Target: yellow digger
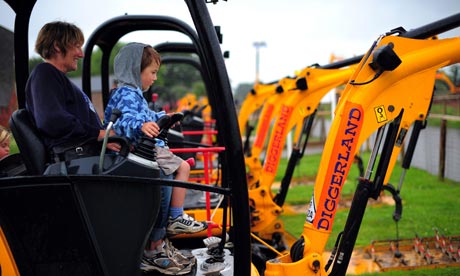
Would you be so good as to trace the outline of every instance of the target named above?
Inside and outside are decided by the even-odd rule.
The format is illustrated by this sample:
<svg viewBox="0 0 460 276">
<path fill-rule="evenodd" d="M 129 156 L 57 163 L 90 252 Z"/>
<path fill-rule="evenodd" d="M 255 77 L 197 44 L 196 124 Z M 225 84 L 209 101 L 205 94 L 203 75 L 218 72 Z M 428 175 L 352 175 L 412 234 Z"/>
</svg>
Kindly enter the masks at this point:
<svg viewBox="0 0 460 276">
<path fill-rule="evenodd" d="M 455 38 L 436 40 L 423 40 L 433 33 L 438 25 L 433 23 L 432 28 L 407 32 L 402 29 L 396 29 L 378 38 L 362 59 L 349 81 L 339 101 L 324 149 L 302 235 L 291 248 L 290 253 L 267 262 L 265 275 L 292 275 L 298 273 L 305 275 L 345 275 L 346 271 L 365 210 L 368 199 L 378 197 L 387 178 L 391 173 L 396 159 L 410 127 L 417 121 L 426 120 L 433 93 L 433 89 L 436 73 L 439 68 L 459 62 L 460 38 Z M 324 261 L 322 255 L 333 226 L 341 191 L 353 160 L 353 156 L 363 142 L 377 130 L 377 138 L 364 176 L 359 180 L 344 230 L 338 237 L 337 244 L 328 262 Z"/>
<path fill-rule="evenodd" d="M 107 103 L 110 84 L 107 64 L 114 46 L 121 37 L 135 30 L 162 30 L 177 31 L 186 35 L 195 46 L 205 73 L 204 78 L 209 87 L 208 96 L 210 107 L 216 111 L 217 143 L 226 149 L 221 154 L 221 183 L 219 187 L 154 178 L 127 157 L 131 152 L 117 160 L 104 155 L 81 158 L 69 163 L 49 163 L 40 145 L 40 137 L 24 117 L 25 95 L 24 91 L 29 72 L 28 63 L 28 39 L 30 16 L 37 1 L 5 0 L 15 13 L 15 71 L 19 111 L 14 114 L 11 125 L 27 135 L 15 134 L 21 157 L 27 169 L 27 175 L 15 175 L 13 169 L 6 177 L 0 178 L 0 268 L 3 275 L 14 276 L 71 275 L 141 275 L 139 268 L 140 258 L 149 233 L 157 217 L 159 206 L 159 189 L 161 185 L 178 186 L 201 191 L 217 193 L 224 196 L 221 226 L 221 241 L 210 250 L 201 244 L 188 244 L 200 257 L 191 275 L 221 275 L 255 276 L 261 273 L 252 262 L 251 214 L 242 141 L 228 76 L 219 43 L 219 37 L 205 3 L 214 1 L 185 0 L 195 28 L 174 17 L 149 15 L 122 15 L 106 21 L 95 30 L 86 42 L 82 82 L 83 90 L 91 97 L 91 56 L 95 46 L 100 47 L 103 53 L 101 63 L 102 103 Z M 357 232 L 355 220 L 361 221 L 368 198 L 380 192 L 386 170 L 394 161 L 392 153 L 397 151 L 398 143 L 404 141 L 404 131 L 416 120 L 424 120 L 429 106 L 436 69 L 458 61 L 460 42 L 458 38 L 429 41 L 422 39 L 460 25 L 460 14 L 431 24 L 429 29 L 423 28 L 382 37 L 362 60 L 352 75 L 338 106 L 323 156 L 308 217 L 301 237 L 292 247 L 289 254 L 284 252 L 279 257 L 263 260 L 266 264 L 265 275 L 345 275 Z M 350 221 L 346 226 L 330 266 L 325 263 L 321 256 L 332 226 L 337 202 L 340 196 L 340 181 L 348 172 L 351 156 L 369 133 L 382 128 L 390 129 L 384 152 L 391 153 L 389 158 L 381 158 L 374 181 L 370 181 L 370 173 L 361 180 L 350 213 Z M 209 263 L 222 264 L 220 271 L 206 270 Z M 5 167 L 10 159 L 4 159 L 0 165 Z M 400 97 L 402 90 L 409 97 Z M 44 171 L 56 172 L 60 172 L 43 175 Z M 155 9 L 153 4 L 145 9 Z"/>
</svg>

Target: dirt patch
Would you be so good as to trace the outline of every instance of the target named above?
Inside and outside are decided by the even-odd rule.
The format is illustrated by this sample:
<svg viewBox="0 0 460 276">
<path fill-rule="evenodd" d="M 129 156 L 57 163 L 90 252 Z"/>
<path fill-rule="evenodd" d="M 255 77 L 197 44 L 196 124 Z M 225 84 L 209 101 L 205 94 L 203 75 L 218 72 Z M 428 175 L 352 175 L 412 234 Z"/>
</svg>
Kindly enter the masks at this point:
<svg viewBox="0 0 460 276">
<path fill-rule="evenodd" d="M 443 267 L 460 267 L 460 237 L 444 237 L 437 232 L 434 237 L 407 239 L 397 241 L 393 240 L 375 241 L 370 245 L 366 247 L 355 247 L 347 271 L 347 275 L 357 275 L 365 273 L 383 272 L 397 270 L 432 269 Z M 390 195 L 384 193 L 376 200 L 370 199 L 367 206 L 395 206 L 394 198 Z M 305 214 L 308 209 L 308 204 L 290 205 L 283 206 L 284 214 L 290 215 L 301 214 Z M 351 205 L 353 196 L 351 195 L 346 195 L 339 201 L 339 209 L 349 209 Z M 331 252 L 324 252 L 324 256 L 325 260 L 329 258 Z"/>
</svg>

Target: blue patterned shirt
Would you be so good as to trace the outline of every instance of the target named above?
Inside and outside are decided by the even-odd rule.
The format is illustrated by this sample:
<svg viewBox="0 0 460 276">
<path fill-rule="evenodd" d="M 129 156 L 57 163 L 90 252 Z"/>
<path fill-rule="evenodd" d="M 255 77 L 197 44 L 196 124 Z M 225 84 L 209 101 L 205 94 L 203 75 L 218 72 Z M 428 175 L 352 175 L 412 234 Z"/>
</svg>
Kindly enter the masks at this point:
<svg viewBox="0 0 460 276">
<path fill-rule="evenodd" d="M 104 113 L 104 126 L 106 127 L 110 119 L 113 109 L 116 108 L 120 110 L 122 114 L 113 126 L 113 129 L 117 135 L 127 137 L 134 145 L 138 139 L 144 134 L 141 130 L 142 125 L 146 122 L 156 122 L 158 119 L 166 114 L 164 111 L 159 112 L 155 112 L 148 107 L 148 104 L 143 95 L 141 90 L 128 86 L 122 86 L 113 91 Z M 156 142 L 158 146 L 164 147 L 165 145 L 164 141 L 156 138 Z"/>
</svg>

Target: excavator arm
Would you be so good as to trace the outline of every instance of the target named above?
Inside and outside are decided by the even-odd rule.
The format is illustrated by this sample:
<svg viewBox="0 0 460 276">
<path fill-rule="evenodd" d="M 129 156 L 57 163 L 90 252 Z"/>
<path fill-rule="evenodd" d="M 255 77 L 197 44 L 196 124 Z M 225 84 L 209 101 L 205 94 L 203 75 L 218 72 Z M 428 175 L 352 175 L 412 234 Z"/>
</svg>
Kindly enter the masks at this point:
<svg viewBox="0 0 460 276">
<path fill-rule="evenodd" d="M 340 69 L 330 69 L 308 68 L 304 70 L 297 80 L 296 89 L 283 101 L 279 103 L 278 111 L 275 116 L 266 151 L 265 160 L 256 186 L 250 187 L 249 196 L 252 202 L 254 202 L 257 213 L 253 217 L 253 231 L 258 233 L 262 238 L 269 239 L 274 233 L 280 231 L 273 225 L 279 225 L 273 221 L 278 219 L 278 215 L 282 212 L 281 206 L 275 203 L 271 190 L 277 171 L 282 153 L 288 133 L 296 126 L 301 125 L 306 118 L 313 120 L 315 112 L 321 100 L 331 89 L 345 83 L 354 71 L 354 66 Z M 253 159 L 259 156 L 252 156 Z"/>
<path fill-rule="evenodd" d="M 449 92 L 453 94 L 458 93 L 460 93 L 460 86 L 454 84 L 454 83 L 444 72 L 438 71 L 436 75 L 436 80 L 442 83 L 448 88 Z"/>
<path fill-rule="evenodd" d="M 292 247 L 291 253 L 267 262 L 265 275 L 326 275 L 329 267 L 331 275 L 345 275 L 368 199 L 377 197 L 388 173 L 387 169 L 393 167 L 408 128 L 417 120 L 425 120 L 432 97 L 436 70 L 442 67 L 459 62 L 460 38 L 436 40 L 423 40 L 387 35 L 378 39 L 361 61 L 346 87 L 338 104 L 324 149 L 312 197 L 301 237 Z M 340 236 L 336 252 L 331 258 L 330 265 L 326 265 L 322 257 L 325 245 L 330 235 L 342 189 L 353 161 L 353 156 L 366 139 L 377 130 L 376 143 L 364 177 L 360 179 L 344 230 Z M 382 153 L 377 170 L 373 171 L 379 149 Z"/>
<path fill-rule="evenodd" d="M 244 134 L 251 115 L 261 108 L 267 99 L 268 98 L 276 93 L 277 93 L 278 82 L 266 84 L 260 83 L 256 83 L 252 89 L 248 93 L 244 101 L 243 102 L 238 114 L 238 122 L 241 134 Z"/>
<path fill-rule="evenodd" d="M 275 118 L 280 111 L 280 103 L 282 102 L 292 94 L 296 86 L 296 78 L 287 77 L 278 81 L 274 94 L 267 98 L 261 109 L 258 122 L 255 134 L 256 133 L 252 146 L 244 149 L 247 153 L 245 159 L 245 163 L 247 168 L 248 182 L 248 187 L 252 188 L 258 185 L 257 182 L 259 181 L 262 168 L 262 165 L 260 160 L 260 156 L 265 147 L 266 138 L 268 135 L 273 118 Z"/>
</svg>

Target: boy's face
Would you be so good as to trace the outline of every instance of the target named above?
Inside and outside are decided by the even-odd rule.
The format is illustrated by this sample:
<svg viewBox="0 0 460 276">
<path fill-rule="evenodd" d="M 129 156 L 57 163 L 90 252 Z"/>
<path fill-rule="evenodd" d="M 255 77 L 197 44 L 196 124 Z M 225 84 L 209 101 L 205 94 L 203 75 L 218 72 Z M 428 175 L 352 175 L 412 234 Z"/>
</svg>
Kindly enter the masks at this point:
<svg viewBox="0 0 460 276">
<path fill-rule="evenodd" d="M 160 65 L 154 60 L 150 65 L 145 68 L 144 69 L 141 73 L 142 90 L 144 91 L 148 89 L 152 84 L 153 86 L 154 81 L 157 80 L 157 75 Z"/>
</svg>

